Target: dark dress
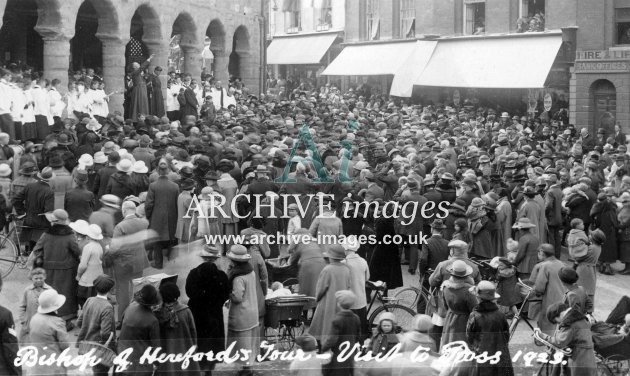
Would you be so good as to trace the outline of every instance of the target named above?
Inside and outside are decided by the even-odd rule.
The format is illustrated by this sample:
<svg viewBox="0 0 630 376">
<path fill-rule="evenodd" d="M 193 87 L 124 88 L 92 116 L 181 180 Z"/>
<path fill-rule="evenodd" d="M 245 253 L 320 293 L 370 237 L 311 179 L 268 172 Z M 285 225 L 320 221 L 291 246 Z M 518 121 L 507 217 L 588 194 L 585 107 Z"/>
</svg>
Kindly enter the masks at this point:
<svg viewBox="0 0 630 376">
<path fill-rule="evenodd" d="M 165 115 L 164 104 L 164 100 L 162 92 L 161 81 L 159 77 L 153 74 L 151 74 L 148 79 L 147 82 L 149 97 L 149 113 L 156 116 L 161 117 Z"/>
<path fill-rule="evenodd" d="M 510 376 L 514 375 L 511 358 L 508 345 L 509 339 L 509 327 L 504 314 L 499 311 L 497 305 L 490 301 L 481 301 L 470 314 L 467 325 L 467 341 L 471 350 L 478 354 L 480 354 L 487 351 L 489 355 L 501 352 L 500 360 L 497 364 L 493 365 L 488 362 L 484 363 L 473 362 L 470 372 L 470 376 Z"/>
<path fill-rule="evenodd" d="M 395 244 L 383 244 L 383 239 L 385 235 L 389 235 L 391 243 L 392 237 L 396 234 L 394 226 L 394 218 L 379 218 L 375 220 L 375 228 L 377 244 L 374 250 L 371 261 L 369 265 L 370 270 L 371 280 L 377 281 L 378 280 L 386 282 L 388 289 L 394 289 L 403 286 L 402 274 L 400 264 L 401 264 L 398 246 Z"/>
<path fill-rule="evenodd" d="M 332 353 L 332 359 L 330 363 L 323 366 L 322 373 L 325 376 L 352 376 L 354 369 L 354 354 L 344 361 L 339 361 L 338 358 L 341 352 L 341 345 L 346 341 L 350 343 L 350 349 L 355 344 L 360 342 L 360 318 L 350 310 L 344 310 L 337 313 L 332 322 L 332 331 L 325 342 L 322 345 L 322 351 L 326 351 L 330 350 Z"/>
<path fill-rule="evenodd" d="M 186 117 L 191 115 L 197 117 L 197 110 L 198 104 L 195 93 L 190 87 L 186 87 L 183 93 L 180 93 L 177 98 L 180 105 L 180 120 L 183 121 L 187 118 Z"/>
<path fill-rule="evenodd" d="M 205 262 L 190 271 L 186 280 L 186 293 L 189 298 L 188 305 L 193 315 L 197 332 L 197 339 L 198 351 L 203 352 L 212 351 L 216 353 L 225 349 L 225 335 L 222 305 L 228 300 L 231 289 L 226 273 L 221 270 L 212 262 Z"/>
<path fill-rule="evenodd" d="M 149 114 L 149 105 L 146 80 L 142 74 L 143 70 L 150 64 L 147 60 L 139 67 L 141 68 L 135 70 L 130 73 L 133 83 L 130 93 L 130 105 L 129 116 L 134 122 L 138 120 L 138 114 Z"/>
<path fill-rule="evenodd" d="M 617 238 L 617 229 L 618 225 L 617 214 L 617 209 L 615 204 L 608 201 L 598 202 L 592 207 L 590 214 L 592 219 L 591 226 L 595 229 L 600 229 L 604 232 L 606 239 L 601 248 L 602 251 L 599 258 L 599 262 L 614 263 L 619 257 Z"/>
<path fill-rule="evenodd" d="M 160 337 L 160 326 L 158 320 L 153 313 L 150 308 L 139 305 L 137 302 L 132 302 L 125 312 L 123 317 L 122 326 L 118 340 L 118 354 L 128 349 L 133 350 L 127 359 L 131 364 L 122 374 L 124 375 L 143 376 L 149 376 L 153 375 L 153 366 L 147 362 L 140 364 L 140 359 L 147 348 L 150 347 L 156 348 L 161 346 Z"/>
</svg>

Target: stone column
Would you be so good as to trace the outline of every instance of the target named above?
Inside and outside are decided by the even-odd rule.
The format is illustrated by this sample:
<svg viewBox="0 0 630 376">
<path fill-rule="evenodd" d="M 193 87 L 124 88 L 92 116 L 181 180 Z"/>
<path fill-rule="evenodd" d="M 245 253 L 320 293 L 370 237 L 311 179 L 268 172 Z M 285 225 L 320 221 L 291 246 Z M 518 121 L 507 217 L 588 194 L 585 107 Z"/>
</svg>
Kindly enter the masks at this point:
<svg viewBox="0 0 630 376">
<path fill-rule="evenodd" d="M 260 90 L 259 86 L 259 69 L 260 65 L 258 56 L 256 56 L 248 52 L 238 52 L 239 58 L 239 74 L 242 82 L 248 87 L 251 94 L 258 95 Z"/>
<path fill-rule="evenodd" d="M 200 80 L 202 68 L 201 67 L 201 50 L 198 46 L 194 45 L 180 45 L 184 56 L 184 73 L 191 75 L 192 79 L 198 81 Z"/>
<path fill-rule="evenodd" d="M 222 81 L 226 86 L 229 79 L 228 67 L 229 61 L 229 54 L 223 51 L 213 51 L 214 57 L 214 77 L 218 80 Z"/>
<path fill-rule="evenodd" d="M 44 69 L 44 77 L 50 80 L 57 79 L 61 81 L 59 88 L 61 92 L 66 92 L 68 83 L 68 73 L 70 61 L 70 45 L 68 37 L 63 35 L 51 36 L 43 37 L 44 45 L 43 51 Z"/>
<path fill-rule="evenodd" d="M 124 40 L 120 38 L 109 36 L 98 35 L 97 37 L 101 40 L 102 44 L 103 64 L 103 78 L 105 85 L 105 90 L 107 94 L 115 91 L 119 92 L 110 97 L 109 102 L 109 106 L 110 112 L 120 111 L 121 115 L 124 111 L 123 106 L 124 98 L 125 84 L 124 80 L 125 74 L 125 50 L 128 40 Z"/>
</svg>

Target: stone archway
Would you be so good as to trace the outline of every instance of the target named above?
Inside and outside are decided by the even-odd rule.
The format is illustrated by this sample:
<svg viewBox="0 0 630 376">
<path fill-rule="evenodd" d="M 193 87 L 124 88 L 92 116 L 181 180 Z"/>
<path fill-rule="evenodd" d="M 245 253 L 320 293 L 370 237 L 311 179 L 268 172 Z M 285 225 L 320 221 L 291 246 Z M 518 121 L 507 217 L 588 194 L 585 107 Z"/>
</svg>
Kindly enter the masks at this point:
<svg viewBox="0 0 630 376">
<path fill-rule="evenodd" d="M 8 0 L 4 11 L 2 28 L 0 30 L 0 59 L 19 65 L 27 65 L 34 68 L 36 72 L 44 69 L 44 42 L 42 36 L 36 31 L 36 27 L 39 22 L 39 7 L 36 0 Z"/>
<path fill-rule="evenodd" d="M 226 53 L 226 32 L 223 23 L 218 19 L 214 19 L 209 24 L 206 31 L 206 37 L 210 39 L 210 49 L 214 56 L 214 60 L 212 64 L 211 71 L 215 78 L 221 81 L 227 81 L 228 77 L 228 57 Z"/>
<path fill-rule="evenodd" d="M 71 70 L 77 70 L 83 68 L 103 68 L 105 51 L 103 49 L 103 40 L 119 39 L 119 23 L 116 9 L 110 0 L 84 0 L 79 7 L 75 24 L 75 29 L 74 38 L 70 41 L 71 49 Z"/>
<path fill-rule="evenodd" d="M 169 70 L 174 69 L 191 75 L 196 78 L 201 71 L 201 50 L 197 38 L 197 28 L 193 19 L 189 13 L 183 12 L 178 15 L 173 24 L 171 36 L 171 40 L 169 60 Z"/>
<path fill-rule="evenodd" d="M 228 71 L 231 79 L 235 79 L 237 78 L 243 81 L 247 75 L 245 70 L 247 62 L 246 61 L 249 57 L 251 53 L 250 51 L 249 32 L 245 26 L 241 25 L 234 32 L 232 44 L 232 50 L 229 58 Z"/>
<path fill-rule="evenodd" d="M 591 116 L 593 127 L 590 131 L 592 134 L 596 134 L 598 128 L 604 128 L 607 134 L 613 134 L 617 108 L 617 94 L 615 86 L 612 82 L 604 79 L 593 81 L 589 89 L 590 102 L 592 107 Z"/>
<path fill-rule="evenodd" d="M 141 63 L 148 58 L 151 53 L 158 53 L 162 47 L 162 36 L 160 24 L 160 19 L 158 14 L 154 8 L 148 4 L 142 4 L 136 10 L 131 20 L 130 33 L 130 39 L 125 51 L 126 65 L 128 66 L 133 62 L 137 62 Z"/>
</svg>

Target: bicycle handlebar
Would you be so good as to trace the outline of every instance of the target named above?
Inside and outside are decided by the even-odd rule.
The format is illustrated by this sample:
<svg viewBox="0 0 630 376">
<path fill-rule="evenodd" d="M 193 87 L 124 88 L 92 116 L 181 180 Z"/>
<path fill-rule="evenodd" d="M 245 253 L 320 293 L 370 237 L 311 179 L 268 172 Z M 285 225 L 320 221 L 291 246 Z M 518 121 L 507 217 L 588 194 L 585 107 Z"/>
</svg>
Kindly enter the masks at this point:
<svg viewBox="0 0 630 376">
<path fill-rule="evenodd" d="M 554 350 L 561 353 L 565 356 L 569 357 L 573 351 L 569 348 L 565 349 L 562 349 L 554 345 L 548 341 L 543 339 L 539 336 L 540 331 L 539 330 L 535 330 L 533 334 L 533 337 L 538 341 L 542 343 L 550 349 Z"/>
</svg>

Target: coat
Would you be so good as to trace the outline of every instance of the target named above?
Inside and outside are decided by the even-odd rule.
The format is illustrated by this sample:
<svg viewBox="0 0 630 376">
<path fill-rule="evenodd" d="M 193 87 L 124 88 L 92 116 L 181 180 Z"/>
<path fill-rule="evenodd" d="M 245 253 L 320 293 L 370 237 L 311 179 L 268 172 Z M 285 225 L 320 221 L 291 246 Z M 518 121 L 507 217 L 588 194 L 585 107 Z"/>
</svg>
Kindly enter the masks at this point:
<svg viewBox="0 0 630 376">
<path fill-rule="evenodd" d="M 537 296 L 542 296 L 541 310 L 537 319 L 538 327 L 544 332 L 548 334 L 553 332 L 555 325 L 547 320 L 546 313 L 548 307 L 557 302 L 561 302 L 564 296 L 564 288 L 558 276 L 559 270 L 564 266 L 563 262 L 553 257 L 551 257 L 546 260 L 541 262 L 538 267 L 536 272 L 531 275 L 530 280 L 534 281 L 534 289 Z"/>
<path fill-rule="evenodd" d="M 146 61 L 141 64 L 140 68 L 133 70 L 130 74 L 133 84 L 130 90 L 130 97 L 129 116 L 135 123 L 138 119 L 138 114 L 146 115 L 150 114 L 148 96 L 146 80 L 142 73 L 142 71 L 148 67 L 150 61 Z"/>
<path fill-rule="evenodd" d="M 170 304 L 164 304 L 161 310 L 158 314 L 158 318 L 160 322 L 160 341 L 164 352 L 170 354 L 182 354 L 192 347 L 196 345 L 197 339 L 196 327 L 192 313 L 188 306 L 178 302 Z M 201 373 L 198 361 L 190 361 L 187 368 L 183 370 L 182 362 L 166 362 L 158 366 L 158 374 L 165 375 L 172 375 L 179 374 L 200 376 Z"/>
<path fill-rule="evenodd" d="M 253 270 L 250 273 L 237 276 L 233 279 L 230 294 L 230 306 L 228 316 L 228 330 L 236 332 L 245 332 L 256 328 L 259 324 L 259 314 L 257 296 L 257 287 L 259 283 Z"/>
<path fill-rule="evenodd" d="M 21 325 L 18 341 L 22 344 L 29 343 L 29 336 L 28 338 L 30 320 L 37 312 L 39 295 L 44 291 L 52 288 L 49 286 L 45 282 L 41 288 L 35 288 L 31 283 L 25 290 L 20 305 L 18 319 Z"/>
<path fill-rule="evenodd" d="M 457 281 L 452 278 L 444 282 L 442 289 L 443 304 L 447 309 L 446 316 L 444 322 L 441 340 L 441 346 L 457 341 L 466 341 L 466 328 L 470 314 L 477 304 L 476 297 L 468 290 L 472 285 L 465 281 Z"/>
<path fill-rule="evenodd" d="M 177 99 L 180 105 L 180 120 L 185 120 L 187 116 L 193 116 L 197 117 L 198 113 L 197 111 L 198 103 L 196 96 L 194 92 L 190 87 L 186 87 L 183 92 L 179 92 Z"/>
<path fill-rule="evenodd" d="M 108 340 L 110 333 L 113 333 L 115 338 L 115 333 L 116 321 L 114 313 L 114 308 L 108 300 L 100 297 L 89 297 L 85 303 L 81 314 L 76 324 L 80 329 L 77 339 L 77 343 L 84 341 L 89 341 L 104 344 Z M 115 340 L 110 341 L 110 348 L 115 351 Z"/>
<path fill-rule="evenodd" d="M 228 217 L 224 218 L 221 214 L 220 219 L 221 223 L 226 224 L 231 224 L 238 223 L 239 219 L 236 215 L 239 214 L 232 210 L 231 211 L 232 204 L 236 195 L 238 192 L 238 185 L 236 181 L 230 174 L 224 173 L 221 177 L 217 182 L 218 192 L 225 197 L 225 201 L 221 207 Z M 218 211 L 218 207 L 216 210 Z"/>
<path fill-rule="evenodd" d="M 422 196 L 417 192 L 411 192 L 407 191 L 402 194 L 400 202 L 403 207 L 399 220 L 407 224 L 401 224 L 398 233 L 401 235 L 418 235 L 423 229 L 425 222 L 424 216 L 413 212 L 417 204 L 417 210 L 421 210 L 424 204 L 428 202 L 426 197 Z M 409 201 L 411 204 L 404 206 Z"/>
<path fill-rule="evenodd" d="M 189 218 L 184 218 L 186 215 L 190 206 L 192 199 L 191 191 L 184 191 L 179 194 L 177 201 L 178 219 L 175 237 L 183 244 L 187 243 L 197 234 L 190 234 L 192 216 Z"/>
<path fill-rule="evenodd" d="M 391 237 L 395 235 L 394 223 L 394 219 L 384 218 L 379 218 L 375 220 L 375 227 L 377 244 L 374 249 L 372 257 L 369 264 L 370 268 L 370 275 L 373 280 L 379 280 L 386 282 L 388 289 L 394 289 L 403 286 L 400 257 L 397 244 L 384 244 L 382 241 L 386 234 Z"/>
<path fill-rule="evenodd" d="M 0 306 L 0 340 L 3 346 L 0 352 L 0 374 L 10 376 L 22 375 L 22 370 L 14 365 L 14 361 L 18 351 L 18 342 L 15 333 L 15 326 L 12 314 L 9 310 L 4 307 Z"/>
<path fill-rule="evenodd" d="M 540 240 L 530 231 L 520 237 L 518 243 L 518 248 L 514 263 L 517 267 L 517 272 L 524 274 L 531 274 L 534 267 L 537 261 L 538 251 L 540 244 Z"/>
<path fill-rule="evenodd" d="M 136 189 L 130 175 L 121 171 L 117 171 L 109 177 L 105 193 L 108 194 L 112 194 L 118 197 L 122 201 L 125 197 L 136 194 Z"/>
<path fill-rule="evenodd" d="M 619 210 L 617 215 L 619 232 L 618 243 L 619 245 L 618 250 L 620 261 L 625 262 L 630 262 L 630 205 L 626 204 Z"/>
<path fill-rule="evenodd" d="M 507 255 L 507 240 L 513 236 L 511 236 L 512 230 L 512 208 L 510 203 L 505 197 L 499 200 L 496 211 L 496 216 L 497 234 L 495 248 L 496 255 L 503 257 Z"/>
<path fill-rule="evenodd" d="M 469 221 L 468 227 L 473 239 L 472 248 L 470 252 L 475 255 L 487 258 L 491 258 L 495 256 L 495 246 L 490 232 L 495 228 L 495 223 L 489 216 L 485 216 L 473 221 Z"/>
<path fill-rule="evenodd" d="M 65 320 L 57 315 L 36 313 L 31 320 L 29 330 L 32 345 L 37 347 L 39 356 L 49 356 L 53 354 L 57 355 L 67 348 L 71 345 L 71 339 L 66 330 Z M 49 375 L 64 376 L 67 372 L 66 368 L 62 366 L 52 365 L 40 365 L 38 364 L 33 367 L 29 368 L 29 375 Z"/>
<path fill-rule="evenodd" d="M 334 263 L 326 266 L 322 271 L 317 281 L 316 294 L 317 307 L 313 316 L 311 325 L 308 332 L 322 343 L 326 341 L 331 334 L 333 320 L 339 311 L 335 296 L 336 292 L 342 290 L 349 290 L 351 287 L 350 274 L 350 270 L 345 264 Z"/>
<path fill-rule="evenodd" d="M 562 226 L 563 221 L 562 208 L 563 193 L 559 184 L 553 184 L 547 191 L 545 195 L 545 210 L 548 226 L 553 227 L 557 227 Z"/>
<path fill-rule="evenodd" d="M 50 185 L 53 190 L 55 194 L 55 209 L 64 209 L 64 199 L 66 192 L 72 189 L 73 179 L 71 173 L 63 167 L 54 169 L 54 175 L 50 181 Z"/>
<path fill-rule="evenodd" d="M 592 208 L 590 214 L 592 220 L 591 225 L 592 228 L 599 229 L 603 231 L 606 237 L 605 241 L 601 247 L 601 255 L 596 258 L 595 262 L 599 261 L 603 262 L 614 263 L 619 257 L 619 252 L 617 234 L 618 221 L 617 214 L 617 207 L 613 202 L 607 201 L 602 202 L 597 202 Z"/>
<path fill-rule="evenodd" d="M 160 326 L 158 320 L 149 307 L 142 306 L 135 301 L 129 305 L 125 311 L 122 322 L 122 326 L 119 334 L 117 348 L 119 354 L 127 349 L 132 349 L 133 351 L 127 359 L 131 363 L 123 373 L 124 375 L 137 376 L 150 376 L 154 373 L 152 365 L 145 362 L 141 364 L 140 359 L 147 347 L 160 347 Z"/>
<path fill-rule="evenodd" d="M 78 309 L 77 296 L 77 290 L 78 284 L 76 279 L 78 266 L 81 252 L 79 248 L 75 234 L 70 227 L 63 225 L 54 225 L 45 233 L 41 237 L 33 249 L 33 253 L 39 249 L 43 249 L 43 268 L 47 271 L 46 283 L 66 297 L 65 303 L 58 311 L 59 317 L 66 319 L 71 319 L 76 317 Z"/>
<path fill-rule="evenodd" d="M 221 270 L 212 262 L 203 262 L 198 266 L 191 270 L 187 277 L 185 288 L 186 294 L 189 298 L 188 305 L 193 315 L 197 332 L 197 344 L 200 351 L 205 352 L 212 351 L 216 353 L 225 349 L 225 333 L 223 317 L 223 305 L 229 297 L 230 289 L 226 273 Z"/>
<path fill-rule="evenodd" d="M 295 249 L 289 260 L 290 265 L 298 264 L 298 277 L 299 293 L 308 296 L 315 298 L 317 291 L 317 284 L 318 278 L 326 264 L 319 246 L 313 242 L 306 244 L 297 244 Z M 316 308 L 317 302 L 313 301 L 308 303 L 304 308 L 306 310 Z"/>
<path fill-rule="evenodd" d="M 250 264 L 254 270 L 258 283 L 256 287 L 256 291 L 258 306 L 259 317 L 264 317 L 265 313 L 265 298 L 267 294 L 268 286 L 269 279 L 268 278 L 267 268 L 262 256 L 259 251 L 250 251 L 251 258 L 250 259 Z"/>
<path fill-rule="evenodd" d="M 114 275 L 123 275 L 127 274 L 136 275 L 143 272 L 143 270 L 149 267 L 149 262 L 143 241 L 136 243 L 126 243 L 116 249 L 111 248 L 105 255 L 104 258 L 108 264 L 113 266 Z M 149 224 L 146 218 L 140 218 L 132 216 L 128 216 L 121 221 L 114 229 L 113 238 L 118 238 L 131 235 L 147 229 Z"/>
<path fill-rule="evenodd" d="M 149 105 L 149 113 L 158 117 L 161 117 L 165 115 L 164 103 L 164 99 L 162 93 L 162 86 L 160 78 L 154 74 L 150 74 L 147 80 L 147 84 Z"/>
<path fill-rule="evenodd" d="M 354 356 L 349 358 L 341 363 L 338 358 L 341 352 L 341 346 L 344 342 L 348 342 L 352 346 L 361 341 L 360 335 L 361 331 L 361 325 L 359 317 L 351 311 L 347 310 L 342 310 L 332 316 L 326 338 L 322 343 L 322 351 L 326 351 L 330 350 L 332 353 L 332 358 L 330 363 L 323 366 L 322 376 L 353 376 Z"/>
<path fill-rule="evenodd" d="M 596 293 L 597 272 L 596 268 L 598 260 L 602 251 L 602 247 L 594 243 L 588 246 L 587 255 L 583 258 L 577 261 L 576 273 L 578 274 L 579 278 L 577 283 L 584 288 L 594 302 L 595 291 Z"/>
<path fill-rule="evenodd" d="M 440 235 L 433 234 L 427 241 L 425 245 L 424 243 L 420 252 L 419 261 L 419 269 L 420 275 L 426 274 L 427 269 L 435 269 L 439 263 L 448 259 L 450 254 L 448 247 L 449 242 Z"/>
<path fill-rule="evenodd" d="M 70 221 L 76 221 L 80 219 L 87 221 L 92 213 L 96 204 L 95 196 L 92 192 L 84 188 L 75 188 L 65 193 L 64 203 L 64 207 L 68 214 Z"/>
<path fill-rule="evenodd" d="M 109 179 L 113 174 L 117 172 L 116 168 L 112 166 L 106 166 L 98 170 L 95 177 L 93 188 L 93 192 L 96 196 L 98 200 L 105 194 L 109 183 Z"/>
<path fill-rule="evenodd" d="M 24 228 L 23 234 L 26 240 L 35 242 L 39 240 L 40 236 L 50 227 L 50 224 L 43 214 L 54 210 L 54 193 L 49 184 L 42 181 L 38 181 L 27 185 L 23 191 L 15 196 L 13 205 L 18 215 L 27 214 L 23 221 L 23 225 L 31 228 Z"/>
<path fill-rule="evenodd" d="M 509 326 L 503 313 L 499 311 L 497 305 L 493 302 L 484 300 L 479 303 L 470 314 L 467 325 L 466 331 L 467 341 L 471 350 L 477 354 L 485 353 L 494 354 L 501 351 L 500 360 L 496 365 L 492 365 L 487 362 L 483 363 L 474 362 L 470 375 L 479 376 L 513 376 L 514 372 L 508 344 L 510 335 L 509 330 Z"/>
<path fill-rule="evenodd" d="M 591 325 L 584 316 L 575 310 L 571 310 L 564 318 L 553 335 L 547 336 L 542 336 L 547 340 L 559 348 L 571 348 L 572 350 L 569 366 L 570 368 L 571 376 L 593 376 L 597 375 L 597 364 L 591 330 Z"/>
<path fill-rule="evenodd" d="M 172 182 L 165 176 L 160 176 L 156 182 L 150 184 L 145 205 L 146 218 L 148 218 L 150 223 L 149 228 L 156 231 L 160 235 L 159 240 L 164 241 L 171 241 L 175 239 L 175 235 L 177 224 L 177 198 L 179 194 L 179 189 L 178 185 Z"/>
<path fill-rule="evenodd" d="M 521 218 L 528 218 L 536 227 L 530 230 L 532 234 L 538 238 L 541 234 L 540 229 L 541 224 L 540 219 L 544 213 L 544 209 L 533 199 L 524 200 L 522 206 L 517 212 L 516 221 Z"/>
</svg>

